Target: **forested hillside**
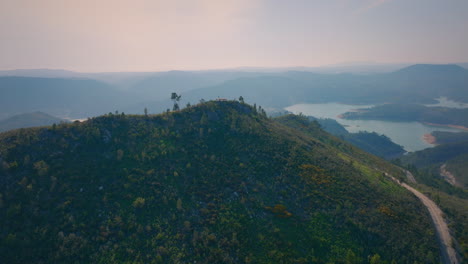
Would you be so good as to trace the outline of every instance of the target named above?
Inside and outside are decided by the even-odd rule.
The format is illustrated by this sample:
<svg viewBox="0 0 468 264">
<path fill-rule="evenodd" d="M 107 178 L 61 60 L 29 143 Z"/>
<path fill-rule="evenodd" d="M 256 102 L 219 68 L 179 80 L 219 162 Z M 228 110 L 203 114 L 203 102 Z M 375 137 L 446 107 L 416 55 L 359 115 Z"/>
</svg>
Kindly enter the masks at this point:
<svg viewBox="0 0 468 264">
<path fill-rule="evenodd" d="M 435 138 L 435 144 L 439 144 L 460 143 L 466 141 L 468 141 L 468 132 L 451 132 L 439 131 L 435 131 L 430 134 Z"/>
<path fill-rule="evenodd" d="M 468 167 L 467 163 L 468 151 L 468 141 L 463 141 L 461 142 L 442 144 L 435 147 L 412 153 L 401 158 L 404 164 L 408 165 L 409 164 L 419 169 L 423 168 L 429 171 L 433 181 L 438 179 L 442 180 L 441 175 L 441 168 L 445 163 L 445 168 L 456 178 L 457 186 L 466 188 L 468 185 Z M 433 185 L 428 182 L 425 184 Z"/>
<path fill-rule="evenodd" d="M 0 134 L 0 263 L 315 263 L 412 263 L 439 263 L 438 249 L 433 228 L 425 208 L 412 194 L 384 177 L 383 170 L 403 180 L 401 170 L 378 158 L 367 154 L 322 130 L 314 123 L 300 117 L 291 116 L 282 123 L 267 118 L 263 111 L 246 104 L 230 101 L 212 101 L 175 112 L 153 115 L 136 115 L 111 114 L 90 119 L 83 123 L 62 124 L 45 128 L 21 129 Z"/>
<path fill-rule="evenodd" d="M 350 133 L 340 124 L 336 120 L 327 118 L 315 118 L 309 116 L 308 119 L 311 120 L 316 120 L 324 130 L 350 143 L 367 152 L 386 159 L 391 160 L 399 157 L 406 152 L 403 147 L 391 141 L 391 139 L 384 135 L 380 135 L 374 132 L 361 131 L 357 133 Z"/>
</svg>

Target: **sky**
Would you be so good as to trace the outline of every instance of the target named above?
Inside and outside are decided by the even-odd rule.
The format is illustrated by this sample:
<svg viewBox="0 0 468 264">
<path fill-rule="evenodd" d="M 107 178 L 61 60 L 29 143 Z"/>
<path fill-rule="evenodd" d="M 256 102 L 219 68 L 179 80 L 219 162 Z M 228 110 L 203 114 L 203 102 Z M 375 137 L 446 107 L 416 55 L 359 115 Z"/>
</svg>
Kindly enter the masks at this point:
<svg viewBox="0 0 468 264">
<path fill-rule="evenodd" d="M 407 63 L 445 63 L 468 62 L 468 0 L 78 0 L 0 0 L 0 70 L 42 68 L 71 70 L 85 72 L 187 70 L 220 69 L 242 67 L 284 67 L 305 66 L 312 67 L 350 62 Z"/>
</svg>

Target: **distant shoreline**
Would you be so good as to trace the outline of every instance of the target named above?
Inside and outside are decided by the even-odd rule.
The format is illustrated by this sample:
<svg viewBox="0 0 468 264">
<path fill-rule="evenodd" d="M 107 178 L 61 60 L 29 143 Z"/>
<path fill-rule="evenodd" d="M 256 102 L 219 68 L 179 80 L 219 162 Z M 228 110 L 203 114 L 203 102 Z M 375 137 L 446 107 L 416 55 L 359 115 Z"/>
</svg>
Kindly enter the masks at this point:
<svg viewBox="0 0 468 264">
<path fill-rule="evenodd" d="M 463 130 L 468 131 L 468 127 L 458 125 L 454 125 L 446 124 L 448 125 L 443 124 L 439 124 L 426 122 L 422 122 L 422 124 L 433 126 L 447 127 L 459 129 Z"/>
<path fill-rule="evenodd" d="M 459 129 L 466 131 L 468 131 L 468 127 L 456 125 L 450 125 L 438 124 L 426 122 L 421 122 L 425 125 L 436 126 L 443 127 L 447 127 Z M 438 139 L 431 134 L 424 134 L 422 137 L 423 140 L 427 143 L 433 145 L 438 145 L 437 140 Z"/>
<path fill-rule="evenodd" d="M 413 121 L 415 122 L 419 122 L 425 125 L 431 126 L 446 127 L 458 129 L 466 131 L 468 131 L 468 127 L 463 126 L 459 125 L 443 124 L 439 124 L 427 122 L 423 122 L 416 120 Z M 344 114 L 341 114 L 336 117 L 340 119 L 347 119 L 345 118 L 344 118 Z M 390 120 L 380 119 L 371 119 L 373 120 L 388 121 Z M 395 121 L 398 122 L 409 122 L 407 121 Z M 356 119 L 359 120 L 368 120 L 366 119 Z"/>
</svg>

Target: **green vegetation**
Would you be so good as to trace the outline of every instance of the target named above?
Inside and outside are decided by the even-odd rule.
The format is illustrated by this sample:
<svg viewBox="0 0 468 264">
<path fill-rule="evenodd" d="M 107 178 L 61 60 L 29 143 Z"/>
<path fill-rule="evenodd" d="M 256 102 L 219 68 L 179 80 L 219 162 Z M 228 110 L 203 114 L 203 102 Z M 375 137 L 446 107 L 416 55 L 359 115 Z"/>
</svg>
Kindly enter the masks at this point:
<svg viewBox="0 0 468 264">
<path fill-rule="evenodd" d="M 461 186 L 468 188 L 468 153 L 465 153 L 447 161 L 446 164 L 446 169 L 450 172 L 457 178 L 457 182 L 459 182 Z"/>
<path fill-rule="evenodd" d="M 444 164 L 446 164 L 446 169 L 453 174 L 460 185 L 465 188 L 468 186 L 468 161 L 467 157 L 468 153 L 468 141 L 463 141 L 465 142 L 444 144 L 434 147 L 411 153 L 401 157 L 401 162 L 406 165 L 410 165 L 419 169 L 423 169 L 426 171 L 425 175 L 424 183 L 430 186 L 436 187 L 439 186 L 443 186 L 443 180 L 440 175 L 440 167 Z"/>
<path fill-rule="evenodd" d="M 357 133 L 350 133 L 342 137 L 346 141 L 362 149 L 367 152 L 389 160 L 399 157 L 406 152 L 403 147 L 391 141 L 391 139 L 384 135 L 380 135 L 374 132 L 359 132 Z"/>
<path fill-rule="evenodd" d="M 428 148 L 423 150 L 410 153 L 402 157 L 402 161 L 406 164 L 412 164 L 419 168 L 429 166 L 434 164 L 443 163 L 458 156 L 463 154 L 468 153 L 468 142 L 462 142 L 460 143 L 455 143 L 439 145 L 432 148 Z"/>
<path fill-rule="evenodd" d="M 468 132 L 453 132 L 439 131 L 435 131 L 430 134 L 436 138 L 436 143 L 439 144 L 457 143 L 465 141 L 468 141 Z"/>
<path fill-rule="evenodd" d="M 456 239 L 457 244 L 455 248 L 459 251 L 461 255 L 464 260 L 468 259 L 468 197 L 462 198 L 458 196 L 451 195 L 443 191 L 438 188 L 430 187 L 422 184 L 418 184 L 417 188 L 424 192 L 427 195 L 434 201 L 435 201 L 442 210 L 448 220 L 450 230 L 452 231 Z"/>
<path fill-rule="evenodd" d="M 384 135 L 380 135 L 374 132 L 361 131 L 357 133 L 349 133 L 344 126 L 343 126 L 334 119 L 328 118 L 318 118 L 310 116 L 306 117 L 311 121 L 317 121 L 321 128 L 327 132 L 367 152 L 380 157 L 390 160 L 397 158 L 406 153 L 403 147 L 391 141 L 391 139 Z M 275 117 L 279 117 L 285 115 L 293 114 L 289 112 L 274 112 L 270 116 Z M 281 117 L 277 120 L 282 120 Z"/>
<path fill-rule="evenodd" d="M 450 227 L 458 243 L 457 248 L 465 260 L 468 259 L 468 191 L 466 188 L 468 184 L 468 141 L 458 142 L 456 141 L 461 138 L 462 133 L 455 133 L 433 132 L 434 137 L 440 135 L 443 142 L 457 142 L 444 144 L 402 156 L 398 162 L 402 162 L 413 174 L 419 183 L 416 187 L 425 193 L 441 207 L 449 221 Z M 456 179 L 455 186 L 447 182 L 441 175 L 442 168 L 451 173 Z M 438 142 L 440 137 L 437 137 Z"/>
<path fill-rule="evenodd" d="M 180 101 L 181 97 L 181 95 L 177 95 L 177 93 L 173 93 L 175 92 L 171 93 L 171 99 L 173 102 L 173 111 L 176 111 L 180 109 L 178 102 Z"/>
<path fill-rule="evenodd" d="M 246 104 L 229 101 L 211 101 L 174 112 L 144 116 L 113 114 L 90 119 L 82 123 L 62 124 L 52 127 L 14 130 L 0 134 L 0 259 L 2 263 L 187 263 L 321 263 L 439 263 L 438 250 L 433 228 L 425 208 L 414 196 L 383 176 L 382 171 L 386 171 L 401 179 L 405 178 L 400 169 L 374 156 L 370 155 L 323 131 L 318 124 L 297 116 L 285 116 L 280 122 L 266 118 L 264 112 Z"/>
<path fill-rule="evenodd" d="M 468 109 L 461 109 L 441 107 L 428 107 L 423 105 L 413 104 L 385 104 L 383 105 L 379 105 L 368 109 L 364 109 L 364 111 L 350 112 L 343 114 L 343 118 L 350 119 L 364 119 L 377 120 L 400 121 L 415 121 L 422 122 L 445 125 L 455 125 L 468 127 Z"/>
<path fill-rule="evenodd" d="M 317 118 L 308 116 L 308 119 L 313 121 L 316 120 L 324 130 L 350 143 L 367 152 L 380 157 L 384 158 L 388 160 L 394 159 L 401 156 L 406 152 L 403 147 L 391 141 L 388 137 L 384 135 L 380 135 L 374 132 L 369 132 L 363 131 L 356 133 L 350 133 L 340 124 L 336 120 L 327 118 Z"/>
</svg>

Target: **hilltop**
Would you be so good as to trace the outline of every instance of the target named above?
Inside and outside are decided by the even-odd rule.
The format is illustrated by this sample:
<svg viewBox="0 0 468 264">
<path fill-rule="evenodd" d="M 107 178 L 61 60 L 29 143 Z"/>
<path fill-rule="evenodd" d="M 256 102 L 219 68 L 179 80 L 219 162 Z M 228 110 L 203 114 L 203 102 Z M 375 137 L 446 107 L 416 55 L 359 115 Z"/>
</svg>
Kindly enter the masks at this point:
<svg viewBox="0 0 468 264">
<path fill-rule="evenodd" d="M 343 263 L 364 263 L 381 259 L 385 261 L 439 263 L 438 248 L 428 213 L 415 197 L 383 175 L 383 170 L 403 180 L 404 176 L 399 168 L 366 153 L 323 131 L 316 123 L 299 116 L 289 116 L 281 123 L 266 117 L 261 109 L 233 101 L 212 101 L 175 112 L 145 116 L 113 114 L 92 118 L 85 122 L 11 131 L 0 134 L 0 255 L 4 263 L 68 263 L 73 262 L 114 263 L 118 262 L 147 263 Z"/>
</svg>

